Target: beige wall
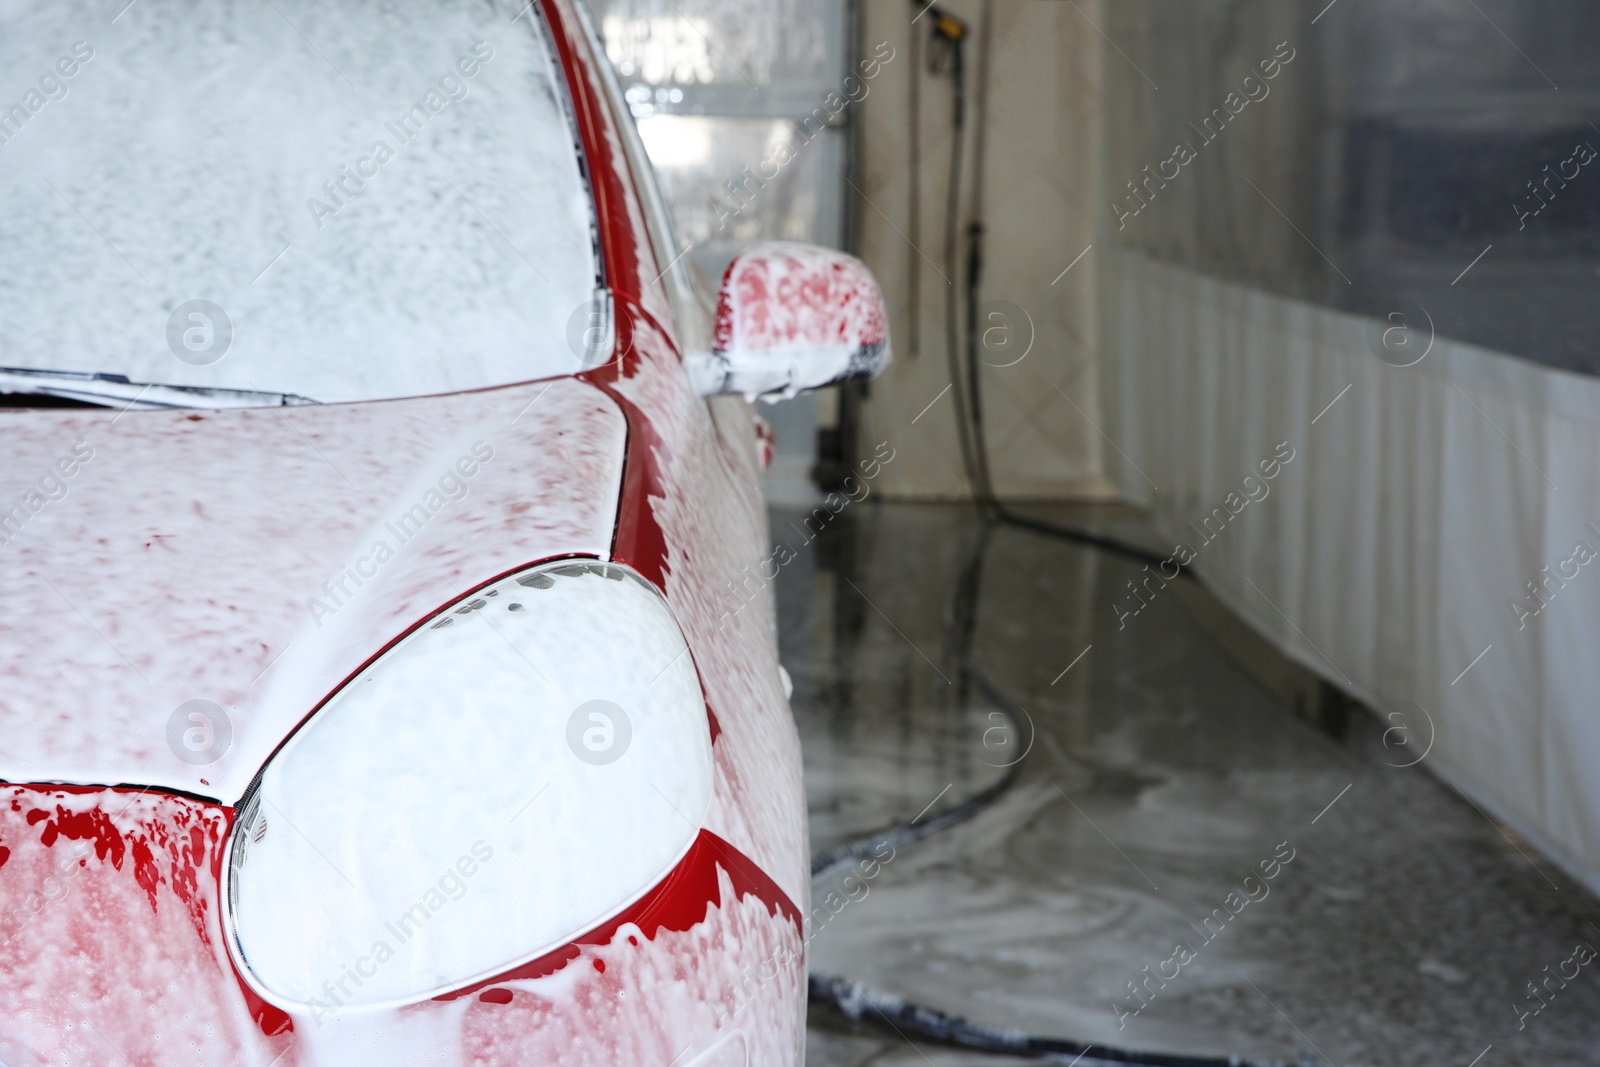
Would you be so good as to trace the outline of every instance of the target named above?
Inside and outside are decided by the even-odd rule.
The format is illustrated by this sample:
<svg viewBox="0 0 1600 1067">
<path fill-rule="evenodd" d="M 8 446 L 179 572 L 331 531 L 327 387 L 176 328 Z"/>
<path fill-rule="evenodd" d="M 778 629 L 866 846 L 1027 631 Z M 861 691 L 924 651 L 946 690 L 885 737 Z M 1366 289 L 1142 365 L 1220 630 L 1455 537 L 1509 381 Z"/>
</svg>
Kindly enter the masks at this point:
<svg viewBox="0 0 1600 1067">
<path fill-rule="evenodd" d="M 944 228 L 952 132 L 951 77 L 928 72 L 926 35 L 919 74 L 912 55 L 914 5 L 902 0 L 862 0 L 862 54 L 887 42 L 897 50 L 861 106 L 858 248 L 882 283 L 890 304 L 897 363 L 873 386 L 862 415 L 864 444 L 892 440 L 900 451 L 884 489 L 903 497 L 964 497 L 970 493 L 961 457 L 954 390 L 918 417 L 951 381 L 945 313 L 965 267 L 967 226 L 977 214 L 987 225 L 980 309 L 1001 301 L 1016 306 L 1034 331 L 1034 348 L 1014 367 L 983 366 L 981 379 L 992 476 L 998 494 L 1018 498 L 1114 497 L 1106 454 L 1102 377 L 1116 374 L 1101 362 L 1100 317 L 1103 252 L 1119 246 L 1297 297 L 1326 298 L 1331 272 L 1309 241 L 1317 239 L 1319 134 L 1316 43 L 1304 4 L 1246 0 L 993 0 L 987 102 L 980 100 L 983 0 L 950 0 L 944 6 L 970 21 L 976 38 L 968 45 L 969 136 L 956 264 L 952 270 Z M 1284 41 L 1294 57 L 1212 138 L 1192 125 L 1262 87 L 1260 64 L 1282 56 Z M 1196 153 L 1172 181 L 1153 184 L 1148 171 L 1171 159 L 1180 141 Z M 971 201 L 980 107 L 986 117 L 982 203 Z M 920 79 L 920 168 L 910 166 L 913 75 Z M 1113 204 L 1134 205 L 1130 181 L 1150 200 L 1136 215 L 1122 216 Z M 920 222 L 912 218 L 913 182 L 921 189 Z M 1006 363 L 1007 355 L 979 350 L 986 363 Z M 1059 273 L 1093 245 L 1064 278 Z"/>
<path fill-rule="evenodd" d="M 1101 0 L 993 2 L 982 216 L 987 224 L 986 261 L 979 302 L 1006 301 L 1020 309 L 1036 335 L 1030 354 L 1013 366 L 981 369 L 992 478 L 1000 495 L 1018 498 L 1106 497 L 1115 493 L 1102 476 L 1096 315 L 1097 255 L 1092 249 L 1062 278 L 1061 273 L 1104 230 L 1105 197 L 1100 187 L 1102 40 L 1089 22 L 1104 19 Z M 907 0 L 863 0 L 861 48 L 864 55 L 885 41 L 897 50 L 859 109 L 861 157 L 858 249 L 877 274 L 889 301 L 896 362 L 872 388 L 861 419 L 867 453 L 876 441 L 893 441 L 899 455 L 883 475 L 883 491 L 901 497 L 962 497 L 970 493 L 961 458 L 953 390 L 926 408 L 950 383 L 944 308 L 956 293 L 945 236 L 945 213 L 952 138 L 952 79 L 927 72 L 926 36 L 920 74 L 914 69 L 911 33 L 929 28 Z M 921 78 L 921 168 L 910 168 L 912 76 Z M 974 39 L 968 49 L 969 137 L 975 136 L 981 41 Z M 983 6 L 978 0 L 950 0 L 945 6 L 968 20 L 977 34 Z M 957 270 L 964 270 L 971 203 L 963 205 Z M 911 218 L 912 182 L 920 182 L 920 225 Z M 920 272 L 920 314 L 913 324 L 912 279 Z M 998 364 L 1016 357 L 993 351 L 984 360 Z"/>
</svg>

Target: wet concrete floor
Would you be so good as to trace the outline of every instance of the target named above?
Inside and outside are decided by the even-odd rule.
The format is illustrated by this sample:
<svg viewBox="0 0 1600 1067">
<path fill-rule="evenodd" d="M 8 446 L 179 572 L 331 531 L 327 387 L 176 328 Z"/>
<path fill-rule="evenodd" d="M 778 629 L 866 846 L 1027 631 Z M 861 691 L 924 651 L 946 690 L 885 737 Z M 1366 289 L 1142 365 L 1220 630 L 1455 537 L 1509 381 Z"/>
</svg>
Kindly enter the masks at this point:
<svg viewBox="0 0 1600 1067">
<path fill-rule="evenodd" d="M 1600 966 L 1576 946 L 1600 946 L 1600 902 L 1527 845 L 1492 822 L 1415 759 L 1426 748 L 1359 708 L 1312 723 L 1219 644 L 1218 614 L 1201 591 L 1161 596 L 1122 631 L 1110 606 L 1140 563 L 1014 528 L 983 529 L 970 508 L 853 503 L 808 544 L 795 509 L 772 510 L 773 535 L 798 553 L 778 577 L 781 655 L 795 682 L 793 704 L 805 749 L 814 853 L 913 817 L 930 819 L 998 780 L 1026 749 L 1017 783 L 982 814 L 936 837 L 906 846 L 854 887 L 819 881 L 817 902 L 834 890 L 837 913 L 815 930 L 811 969 L 988 1025 L 1141 1050 L 1339 1065 L 1495 1067 L 1600 1063 Z M 820 1067 L 1018 1063 L 861 1026 L 814 1007 L 807 1063 Z M 1114 508 L 1071 508 L 1056 517 L 1108 527 L 1127 540 L 1152 536 L 1135 514 Z M 1000 702 L 1020 709 L 1015 727 Z"/>
</svg>

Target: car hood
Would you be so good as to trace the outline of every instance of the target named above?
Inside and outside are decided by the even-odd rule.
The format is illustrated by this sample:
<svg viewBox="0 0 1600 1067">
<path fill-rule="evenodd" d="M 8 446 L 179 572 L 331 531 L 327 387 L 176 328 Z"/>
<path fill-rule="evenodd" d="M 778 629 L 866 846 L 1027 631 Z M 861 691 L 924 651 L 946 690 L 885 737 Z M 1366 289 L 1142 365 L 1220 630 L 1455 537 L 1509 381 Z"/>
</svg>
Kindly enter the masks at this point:
<svg viewBox="0 0 1600 1067">
<path fill-rule="evenodd" d="M 488 580 L 538 560 L 567 555 L 610 557 L 627 429 L 625 417 L 609 396 L 580 380 L 562 379 L 472 393 L 387 402 L 219 411 L 16 410 L 0 415 L 0 781 L 154 786 L 235 802 L 276 747 L 334 688 L 427 615 Z M 222 716 L 207 748 L 204 723 L 189 716 L 216 706 Z"/>
</svg>

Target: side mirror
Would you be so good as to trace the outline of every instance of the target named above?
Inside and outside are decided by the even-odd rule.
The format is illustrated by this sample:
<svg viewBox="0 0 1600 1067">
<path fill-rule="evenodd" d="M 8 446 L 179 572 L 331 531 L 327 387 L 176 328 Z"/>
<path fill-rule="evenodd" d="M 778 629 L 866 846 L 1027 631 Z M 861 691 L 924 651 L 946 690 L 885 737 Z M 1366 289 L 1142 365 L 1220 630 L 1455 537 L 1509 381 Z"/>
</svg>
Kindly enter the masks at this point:
<svg viewBox="0 0 1600 1067">
<path fill-rule="evenodd" d="M 758 245 L 737 256 L 727 270 L 718 296 L 712 352 L 691 355 L 688 362 L 701 396 L 735 393 L 771 401 L 847 380 L 876 376 L 891 360 L 886 311 L 883 296 L 869 269 L 860 260 L 839 252 L 805 244 L 777 242 Z"/>
</svg>

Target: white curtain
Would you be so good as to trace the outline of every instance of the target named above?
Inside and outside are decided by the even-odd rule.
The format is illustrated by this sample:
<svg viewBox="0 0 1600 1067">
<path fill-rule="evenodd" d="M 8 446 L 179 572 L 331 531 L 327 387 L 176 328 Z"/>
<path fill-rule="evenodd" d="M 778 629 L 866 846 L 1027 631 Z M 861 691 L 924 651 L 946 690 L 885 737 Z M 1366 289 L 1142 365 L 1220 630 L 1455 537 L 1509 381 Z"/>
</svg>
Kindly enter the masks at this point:
<svg viewBox="0 0 1600 1067">
<path fill-rule="evenodd" d="M 1214 593 L 1292 657 L 1382 711 L 1408 700 L 1432 721 L 1412 726 L 1412 760 L 1433 737 L 1426 765 L 1600 892 L 1600 556 L 1600 481 L 1600 380 L 1546 369 L 1499 353 L 1437 338 L 1419 364 L 1401 369 L 1378 359 L 1385 324 L 1269 294 L 1127 252 L 1110 252 L 1103 263 L 1108 430 L 1117 443 L 1107 463 L 1129 496 L 1151 507 L 1164 533 L 1196 550 L 1195 569 Z M 1263 484 L 1258 463 L 1286 443 L 1295 457 Z M 1208 543 L 1190 525 L 1220 507 L 1228 520 Z M 1416 352 L 1428 341 L 1426 321 L 1407 323 Z M 1243 480 L 1253 474 L 1269 495 L 1238 507 L 1251 491 Z"/>
</svg>

